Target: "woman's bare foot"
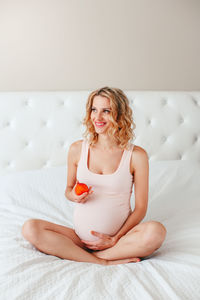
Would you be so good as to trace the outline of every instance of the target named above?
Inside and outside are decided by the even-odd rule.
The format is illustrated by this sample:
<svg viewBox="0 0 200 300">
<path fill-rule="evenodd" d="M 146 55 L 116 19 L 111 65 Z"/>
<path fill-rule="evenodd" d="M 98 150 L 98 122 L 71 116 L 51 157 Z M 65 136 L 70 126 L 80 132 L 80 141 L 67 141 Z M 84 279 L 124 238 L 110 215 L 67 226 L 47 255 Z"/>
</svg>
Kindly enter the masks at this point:
<svg viewBox="0 0 200 300">
<path fill-rule="evenodd" d="M 102 260 L 102 264 L 105 265 L 111 265 L 124 264 L 133 262 L 135 263 L 140 261 L 140 259 L 138 258 L 125 258 L 127 259 L 113 260 Z"/>
<path fill-rule="evenodd" d="M 100 259 L 101 259 L 100 264 L 107 265 L 111 265 L 124 264 L 134 262 L 134 263 L 142 261 L 141 260 L 141 259 L 137 257 L 132 258 L 120 259 L 114 260 L 110 260 L 106 259 L 106 257 L 102 255 L 103 254 L 99 252 L 101 251 L 96 251 L 98 252 L 93 252 L 92 254 Z"/>
<path fill-rule="evenodd" d="M 120 264 L 133 263 L 140 262 L 141 260 L 141 259 L 137 257 L 131 258 L 118 259 L 114 260 L 109 260 L 105 258 L 101 258 L 97 256 L 97 253 L 99 252 L 93 252 L 92 254 L 98 258 L 99 258 L 99 264 L 106 265 L 115 265 Z"/>
</svg>

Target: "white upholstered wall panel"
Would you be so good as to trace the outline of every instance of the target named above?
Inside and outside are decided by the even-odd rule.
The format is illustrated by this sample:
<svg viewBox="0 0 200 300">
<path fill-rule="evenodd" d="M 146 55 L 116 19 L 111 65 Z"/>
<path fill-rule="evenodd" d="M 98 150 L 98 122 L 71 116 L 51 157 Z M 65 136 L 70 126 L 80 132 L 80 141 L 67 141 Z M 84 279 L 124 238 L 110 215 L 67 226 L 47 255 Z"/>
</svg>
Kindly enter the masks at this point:
<svg viewBox="0 0 200 300">
<path fill-rule="evenodd" d="M 61 165 L 66 163 L 68 149 L 70 144 L 77 139 L 81 139 L 84 129 L 81 123 L 85 113 L 85 105 L 89 91 L 80 91 L 74 92 L 68 91 L 64 92 L 10 92 L 0 93 L 0 175 L 9 172 Z M 151 92 L 125 91 L 130 101 L 136 126 L 136 137 L 135 144 L 139 145 L 145 148 L 148 153 L 150 160 L 165 160 L 178 159 L 195 160 L 200 162 L 200 92 Z"/>
</svg>

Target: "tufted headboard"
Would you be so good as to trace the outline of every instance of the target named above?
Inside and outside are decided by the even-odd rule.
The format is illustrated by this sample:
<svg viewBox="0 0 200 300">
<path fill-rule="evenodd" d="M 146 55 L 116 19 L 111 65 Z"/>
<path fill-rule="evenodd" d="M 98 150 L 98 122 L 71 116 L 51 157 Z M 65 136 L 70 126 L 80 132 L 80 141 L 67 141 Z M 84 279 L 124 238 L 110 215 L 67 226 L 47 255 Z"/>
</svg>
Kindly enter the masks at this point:
<svg viewBox="0 0 200 300">
<path fill-rule="evenodd" d="M 66 164 L 68 150 L 71 143 L 77 139 L 81 139 L 84 129 L 81 122 L 85 114 L 85 104 L 90 91 L 66 91 L 62 92 L 6 92 L 0 93 L 0 174 L 16 171 L 44 168 Z M 200 161 L 200 92 L 187 92 L 135 91 L 125 91 L 130 101 L 136 126 L 136 135 L 135 144 L 141 146 L 147 150 L 150 160 L 175 160 L 179 159 Z"/>
</svg>

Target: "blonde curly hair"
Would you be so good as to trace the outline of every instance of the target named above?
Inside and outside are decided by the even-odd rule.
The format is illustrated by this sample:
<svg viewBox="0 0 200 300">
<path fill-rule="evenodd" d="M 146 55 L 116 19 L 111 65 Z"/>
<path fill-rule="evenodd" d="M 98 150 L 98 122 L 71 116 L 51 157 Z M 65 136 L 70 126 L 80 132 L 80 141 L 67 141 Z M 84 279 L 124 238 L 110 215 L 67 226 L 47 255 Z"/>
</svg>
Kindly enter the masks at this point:
<svg viewBox="0 0 200 300">
<path fill-rule="evenodd" d="M 98 139 L 98 135 L 96 132 L 93 124 L 90 117 L 94 97 L 99 95 L 107 98 L 110 100 L 111 112 L 110 117 L 111 125 L 107 132 L 109 136 L 115 139 L 120 148 L 124 149 L 124 148 L 128 149 L 131 143 L 135 138 L 134 130 L 136 126 L 133 120 L 132 114 L 132 110 L 129 105 L 129 101 L 127 97 L 121 89 L 106 87 L 104 87 L 91 92 L 88 97 L 86 105 L 86 115 L 83 121 L 83 125 L 87 126 L 86 127 L 86 131 L 82 134 L 88 141 L 90 145 L 94 145 Z"/>
</svg>

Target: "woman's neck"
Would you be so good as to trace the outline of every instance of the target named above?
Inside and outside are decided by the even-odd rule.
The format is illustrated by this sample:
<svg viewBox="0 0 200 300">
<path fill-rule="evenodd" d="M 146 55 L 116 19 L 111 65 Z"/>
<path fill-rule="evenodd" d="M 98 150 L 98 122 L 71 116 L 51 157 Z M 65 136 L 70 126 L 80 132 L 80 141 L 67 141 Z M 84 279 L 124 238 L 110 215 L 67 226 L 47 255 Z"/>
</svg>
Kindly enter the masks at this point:
<svg viewBox="0 0 200 300">
<path fill-rule="evenodd" d="M 110 150 L 118 148 L 118 146 L 117 142 L 113 139 L 112 139 L 107 136 L 103 136 L 99 135 L 98 138 L 97 142 L 96 142 L 95 146 L 102 150 L 107 151 L 105 150 Z"/>
</svg>

